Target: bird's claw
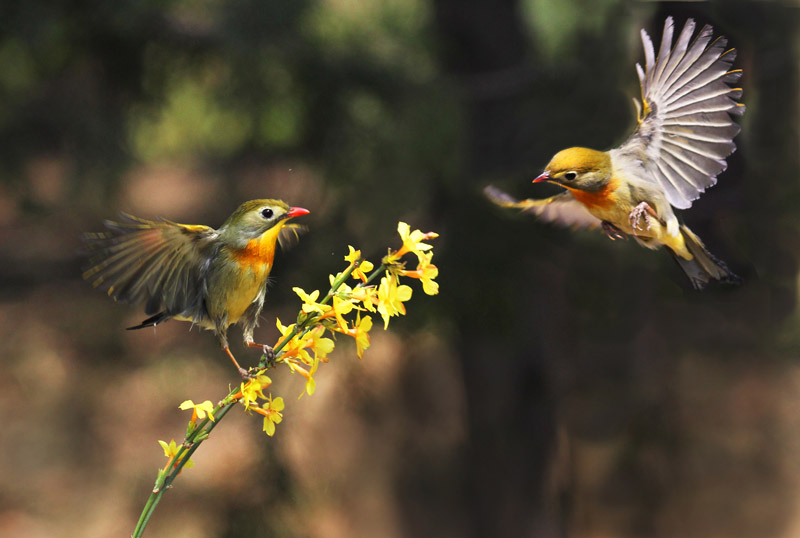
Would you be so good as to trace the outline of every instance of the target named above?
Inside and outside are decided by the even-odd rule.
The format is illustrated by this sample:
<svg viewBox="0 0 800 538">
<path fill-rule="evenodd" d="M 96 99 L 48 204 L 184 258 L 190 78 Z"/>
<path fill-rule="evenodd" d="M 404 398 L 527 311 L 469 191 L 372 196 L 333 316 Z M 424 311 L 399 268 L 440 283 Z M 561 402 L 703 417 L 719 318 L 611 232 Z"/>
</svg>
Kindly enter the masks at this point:
<svg viewBox="0 0 800 538">
<path fill-rule="evenodd" d="M 270 366 L 274 366 L 275 357 L 275 353 L 272 347 L 267 344 L 262 345 L 262 349 L 264 356 L 266 364 Z"/>
<path fill-rule="evenodd" d="M 240 367 L 239 366 L 238 371 L 242 378 L 247 380 L 255 378 L 254 377 L 254 376 L 250 374 L 250 370 Z"/>
<path fill-rule="evenodd" d="M 629 216 L 629 221 L 632 229 L 635 235 L 637 230 L 649 230 L 651 227 L 651 223 L 648 217 L 651 213 L 653 211 L 647 203 L 648 202 L 641 202 L 632 210 Z M 644 221 L 646 228 L 641 225 L 642 221 Z"/>
<path fill-rule="evenodd" d="M 609 239 L 613 240 L 620 239 L 626 239 L 626 235 L 617 227 L 607 221 L 602 221 L 602 229 Z"/>
</svg>

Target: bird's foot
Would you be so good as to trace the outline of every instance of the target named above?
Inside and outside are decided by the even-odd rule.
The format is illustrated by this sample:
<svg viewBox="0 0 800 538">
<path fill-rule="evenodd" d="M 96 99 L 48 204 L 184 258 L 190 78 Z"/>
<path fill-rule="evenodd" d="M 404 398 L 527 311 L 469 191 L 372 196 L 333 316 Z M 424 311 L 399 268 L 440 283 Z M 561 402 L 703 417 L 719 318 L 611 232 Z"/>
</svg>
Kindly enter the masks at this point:
<svg viewBox="0 0 800 538">
<path fill-rule="evenodd" d="M 239 367 L 238 370 L 239 373 L 243 379 L 248 380 L 253 379 L 255 376 L 252 375 L 249 370 L 241 367 Z"/>
<path fill-rule="evenodd" d="M 616 226 L 607 221 L 602 221 L 602 229 L 609 239 L 613 240 L 620 239 L 626 239 L 626 234 Z"/>
<path fill-rule="evenodd" d="M 637 230 L 649 230 L 651 227 L 651 223 L 648 216 L 655 215 L 655 211 L 645 202 L 641 202 L 632 210 L 629 216 L 629 221 L 634 234 L 636 234 Z"/>
<path fill-rule="evenodd" d="M 250 341 L 245 343 L 249 347 L 254 347 L 261 348 L 263 353 L 263 357 L 259 364 L 263 364 L 270 368 L 275 365 L 275 360 L 276 356 L 274 351 L 272 347 L 265 344 L 261 344 Z"/>
<path fill-rule="evenodd" d="M 271 367 L 274 366 L 275 357 L 275 353 L 272 347 L 263 343 L 262 349 L 267 365 Z"/>
</svg>

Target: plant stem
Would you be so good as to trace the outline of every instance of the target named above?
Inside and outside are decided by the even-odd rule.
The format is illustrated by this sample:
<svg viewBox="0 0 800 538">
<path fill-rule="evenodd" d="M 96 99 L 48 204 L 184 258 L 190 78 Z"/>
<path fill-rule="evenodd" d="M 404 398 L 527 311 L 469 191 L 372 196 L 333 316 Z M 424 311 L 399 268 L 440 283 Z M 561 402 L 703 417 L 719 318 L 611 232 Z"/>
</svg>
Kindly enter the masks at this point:
<svg viewBox="0 0 800 538">
<path fill-rule="evenodd" d="M 168 462 L 168 468 L 160 470 L 153 490 L 144 507 L 131 538 L 141 538 L 145 528 L 163 495 L 173 482 L 189 460 L 191 456 L 208 437 L 213 430 L 236 403 L 236 401 L 226 401 L 239 391 L 235 387 L 222 402 L 228 402 L 218 406 L 213 410 L 215 421 L 207 417 L 187 436 L 172 460 Z M 362 262 L 360 258 L 351 263 L 349 267 L 334 280 L 326 296 L 321 300 L 319 304 L 327 304 Z M 309 317 L 302 323 L 295 326 L 273 349 L 276 353 L 283 349 L 291 340 L 299 334 L 304 334 L 312 329 L 317 317 Z M 360 282 L 356 287 L 366 287 L 387 269 L 387 264 L 383 263 L 368 276 L 364 282 Z M 260 362 L 259 367 L 269 367 Z"/>
</svg>

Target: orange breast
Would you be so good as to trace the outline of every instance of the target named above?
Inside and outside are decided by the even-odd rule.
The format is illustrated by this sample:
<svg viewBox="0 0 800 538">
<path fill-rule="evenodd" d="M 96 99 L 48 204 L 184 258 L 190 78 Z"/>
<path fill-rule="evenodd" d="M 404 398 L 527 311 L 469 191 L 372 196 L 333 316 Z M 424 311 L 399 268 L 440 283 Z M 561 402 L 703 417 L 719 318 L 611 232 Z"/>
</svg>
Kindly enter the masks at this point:
<svg viewBox="0 0 800 538">
<path fill-rule="evenodd" d="M 612 208 L 616 203 L 616 197 L 613 192 L 617 189 L 619 182 L 612 180 L 608 184 L 598 191 L 589 192 L 564 186 L 572 193 L 574 198 L 585 206 L 590 210 L 595 209 L 606 210 Z"/>
<path fill-rule="evenodd" d="M 243 249 L 232 252 L 232 259 L 244 270 L 248 269 L 257 274 L 268 272 L 272 265 L 275 252 L 275 245 L 277 237 L 277 231 L 272 234 L 270 230 L 258 238 L 249 241 Z"/>
</svg>

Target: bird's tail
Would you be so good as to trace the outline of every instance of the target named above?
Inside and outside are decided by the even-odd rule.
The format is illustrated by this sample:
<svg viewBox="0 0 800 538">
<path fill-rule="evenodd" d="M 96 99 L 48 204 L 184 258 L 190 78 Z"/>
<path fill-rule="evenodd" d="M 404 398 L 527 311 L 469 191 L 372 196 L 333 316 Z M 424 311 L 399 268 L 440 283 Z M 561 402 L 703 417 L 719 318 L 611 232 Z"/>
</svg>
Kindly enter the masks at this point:
<svg viewBox="0 0 800 538">
<path fill-rule="evenodd" d="M 164 311 L 165 312 L 160 312 L 148 318 L 143 321 L 138 325 L 126 328 L 129 330 L 136 330 L 148 327 L 154 327 L 160 323 L 167 321 L 173 317 L 172 315 L 168 314 Z"/>
<path fill-rule="evenodd" d="M 695 290 L 703 290 L 711 280 L 715 280 L 731 284 L 740 284 L 742 279 L 728 268 L 725 263 L 713 256 L 705 247 L 700 239 L 687 226 L 681 225 L 681 231 L 687 248 L 693 256 L 692 260 L 685 259 L 672 252 L 673 256 L 689 278 Z"/>
</svg>

